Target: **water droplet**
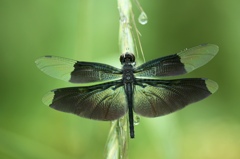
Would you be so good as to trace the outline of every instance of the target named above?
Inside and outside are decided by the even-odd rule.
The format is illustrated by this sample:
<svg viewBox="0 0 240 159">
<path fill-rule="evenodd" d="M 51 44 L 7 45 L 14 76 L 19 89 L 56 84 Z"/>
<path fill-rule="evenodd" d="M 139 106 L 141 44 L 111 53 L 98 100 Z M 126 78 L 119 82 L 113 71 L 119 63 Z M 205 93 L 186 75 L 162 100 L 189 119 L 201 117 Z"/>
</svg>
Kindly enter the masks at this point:
<svg viewBox="0 0 240 159">
<path fill-rule="evenodd" d="M 137 115 L 135 115 L 134 118 L 134 125 L 139 125 L 140 121 L 140 117 Z"/>
<path fill-rule="evenodd" d="M 143 25 L 147 24 L 148 20 L 146 13 L 142 11 L 138 18 L 139 23 Z"/>
</svg>

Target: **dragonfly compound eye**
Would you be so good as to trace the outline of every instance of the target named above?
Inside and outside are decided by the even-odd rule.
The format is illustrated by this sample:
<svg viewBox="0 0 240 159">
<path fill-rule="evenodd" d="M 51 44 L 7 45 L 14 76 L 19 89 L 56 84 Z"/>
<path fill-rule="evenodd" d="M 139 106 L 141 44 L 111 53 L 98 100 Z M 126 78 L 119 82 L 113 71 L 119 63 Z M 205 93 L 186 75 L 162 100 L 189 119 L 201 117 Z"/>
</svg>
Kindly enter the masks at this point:
<svg viewBox="0 0 240 159">
<path fill-rule="evenodd" d="M 123 54 L 120 56 L 120 60 L 121 64 L 128 63 L 134 63 L 135 62 L 135 58 L 134 54 L 130 53 L 126 52 L 128 53 Z"/>
</svg>

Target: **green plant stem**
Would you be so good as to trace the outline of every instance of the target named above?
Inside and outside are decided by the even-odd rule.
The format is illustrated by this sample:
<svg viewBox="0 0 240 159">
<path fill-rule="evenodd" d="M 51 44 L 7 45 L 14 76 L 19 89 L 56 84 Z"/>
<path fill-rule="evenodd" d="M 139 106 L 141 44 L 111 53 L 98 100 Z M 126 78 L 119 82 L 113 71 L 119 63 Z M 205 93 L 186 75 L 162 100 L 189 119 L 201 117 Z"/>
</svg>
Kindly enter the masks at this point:
<svg viewBox="0 0 240 159">
<path fill-rule="evenodd" d="M 119 119 L 111 123 L 111 127 L 108 138 L 107 143 L 106 152 L 107 150 L 106 158 L 109 159 L 126 159 L 127 157 L 127 152 L 129 136 L 128 125 L 128 116 L 126 113 L 126 115 Z M 132 35 L 131 30 L 131 25 L 130 25 L 132 10 L 132 5 L 130 0 L 118 0 L 118 7 L 120 18 L 119 36 L 119 40 L 120 52 L 123 54 L 127 52 L 135 53 L 134 52 L 134 44 Z"/>
<path fill-rule="evenodd" d="M 131 14 L 133 13 L 132 10 L 132 5 L 130 0 L 118 0 L 118 6 L 120 17 L 120 21 L 119 36 L 120 52 L 124 54 L 124 53 L 129 52 L 134 53 L 134 45 L 133 38 L 131 30 Z"/>
</svg>

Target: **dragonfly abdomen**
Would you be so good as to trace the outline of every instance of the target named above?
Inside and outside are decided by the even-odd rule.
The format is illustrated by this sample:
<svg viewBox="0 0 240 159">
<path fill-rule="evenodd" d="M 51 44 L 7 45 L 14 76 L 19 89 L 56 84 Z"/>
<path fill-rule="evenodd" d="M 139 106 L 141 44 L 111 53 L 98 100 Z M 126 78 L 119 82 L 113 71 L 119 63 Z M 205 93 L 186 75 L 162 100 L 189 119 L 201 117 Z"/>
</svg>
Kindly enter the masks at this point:
<svg viewBox="0 0 240 159">
<path fill-rule="evenodd" d="M 130 137 L 133 138 L 134 138 L 134 127 L 133 112 L 133 96 L 134 92 L 132 91 L 134 91 L 133 87 L 133 83 L 126 83 L 124 86 L 126 97 L 127 102 L 128 106 L 129 123 L 130 131 Z"/>
</svg>

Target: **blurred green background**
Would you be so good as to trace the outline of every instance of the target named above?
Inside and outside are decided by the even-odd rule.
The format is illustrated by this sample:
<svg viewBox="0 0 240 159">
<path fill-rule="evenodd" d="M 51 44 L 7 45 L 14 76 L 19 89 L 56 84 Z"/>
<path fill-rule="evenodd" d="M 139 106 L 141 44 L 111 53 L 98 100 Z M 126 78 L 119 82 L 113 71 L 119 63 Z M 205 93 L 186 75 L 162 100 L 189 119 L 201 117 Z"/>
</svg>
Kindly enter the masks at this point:
<svg viewBox="0 0 240 159">
<path fill-rule="evenodd" d="M 24 159 L 28 158 L 49 159 L 83 159 L 104 158 L 104 148 L 110 126 L 110 122 L 103 122 L 85 119 L 77 116 L 56 111 L 45 106 L 41 101 L 42 96 L 51 89 L 72 86 L 71 84 L 51 78 L 36 68 L 34 61 L 39 57 L 45 55 L 56 55 L 84 61 L 92 61 L 105 63 L 120 67 L 118 45 L 119 17 L 117 7 L 117 1 L 109 0 L 99 1 L 93 0 L 0 0 L 0 56 L 1 60 L 0 67 L 1 74 L 0 81 L 1 90 L 0 111 L 0 158 L 7 159 Z M 148 16 L 149 20 L 148 24 L 144 26 L 138 24 L 138 28 L 142 35 L 141 39 L 145 56 L 147 60 L 175 53 L 181 50 L 204 43 L 210 43 L 217 44 L 220 48 L 219 54 L 208 64 L 183 77 L 206 77 L 218 82 L 219 90 L 213 95 L 180 111 L 167 116 L 151 119 L 142 117 L 140 123 L 136 128 L 136 138 L 129 141 L 129 159 L 137 159 L 154 158 L 163 159 L 240 159 L 240 118 L 239 114 L 240 108 L 239 100 L 240 84 L 239 62 L 240 54 L 240 1 L 234 0 L 223 1 L 215 0 L 184 0 L 178 1 L 160 0 L 146 1 L 140 0 L 141 4 Z M 140 13 L 138 10 L 134 9 L 136 19 Z"/>
</svg>

